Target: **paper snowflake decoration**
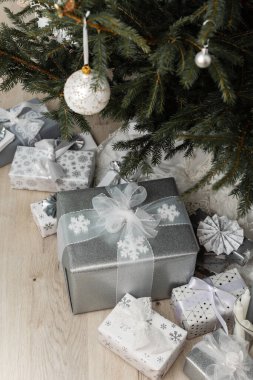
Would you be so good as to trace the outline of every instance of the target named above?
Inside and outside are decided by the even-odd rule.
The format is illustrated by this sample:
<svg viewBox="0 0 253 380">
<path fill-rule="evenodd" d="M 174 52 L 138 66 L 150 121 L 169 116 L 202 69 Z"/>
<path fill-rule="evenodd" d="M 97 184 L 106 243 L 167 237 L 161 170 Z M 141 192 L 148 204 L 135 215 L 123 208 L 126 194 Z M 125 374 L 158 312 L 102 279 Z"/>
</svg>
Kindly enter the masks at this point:
<svg viewBox="0 0 253 380">
<path fill-rule="evenodd" d="M 74 232 L 74 234 L 78 235 L 79 234 L 82 232 L 88 232 L 88 227 L 90 224 L 90 220 L 85 218 L 84 215 L 81 215 L 77 217 L 71 217 L 71 222 L 68 227 L 70 230 Z"/>
<path fill-rule="evenodd" d="M 117 244 L 118 244 L 119 253 L 121 257 L 126 258 L 128 258 L 132 260 L 137 260 L 141 254 L 146 254 L 149 250 L 148 246 L 145 243 L 145 238 L 141 236 L 135 238 L 131 236 L 126 236 L 124 240 L 120 240 Z"/>
<path fill-rule="evenodd" d="M 180 214 L 180 213 L 177 209 L 175 205 L 168 206 L 167 204 L 163 204 L 162 206 L 158 208 L 158 214 L 160 214 L 162 220 L 167 220 L 167 219 L 171 222 L 173 222 L 175 218 L 179 216 Z"/>
</svg>

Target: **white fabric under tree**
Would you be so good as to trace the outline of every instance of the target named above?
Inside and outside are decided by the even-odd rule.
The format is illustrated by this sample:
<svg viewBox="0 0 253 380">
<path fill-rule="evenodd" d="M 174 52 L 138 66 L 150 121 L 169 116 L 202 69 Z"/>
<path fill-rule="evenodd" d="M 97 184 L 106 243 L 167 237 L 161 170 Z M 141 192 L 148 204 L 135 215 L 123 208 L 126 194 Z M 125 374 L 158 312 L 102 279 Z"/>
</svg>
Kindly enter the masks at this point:
<svg viewBox="0 0 253 380">
<path fill-rule="evenodd" d="M 212 190 L 212 185 L 217 179 L 217 177 L 210 183 L 200 190 L 189 195 L 186 199 L 186 206 L 190 214 L 199 208 L 209 213 L 216 213 L 219 215 L 225 215 L 231 219 L 237 219 L 239 224 L 244 228 L 246 237 L 253 239 L 253 207 L 250 211 L 244 218 L 238 218 L 237 213 L 237 207 L 238 203 L 235 197 L 228 196 L 232 188 L 228 186 L 217 191 Z M 153 172 L 148 179 L 155 179 L 173 176 L 175 178 L 180 194 L 191 187 L 201 179 L 211 167 L 211 154 L 206 154 L 200 149 L 196 149 L 192 158 L 185 158 L 183 153 L 178 153 L 171 159 L 167 160 L 163 160 L 159 166 L 153 168 Z M 119 130 L 114 133 L 98 147 L 98 153 L 96 179 L 97 184 L 107 172 L 111 161 L 114 160 L 120 160 L 126 153 L 126 151 L 113 151 L 113 145 L 118 141 L 132 139 L 140 135 L 134 129 L 134 124 L 130 125 L 128 132 L 123 132 Z M 147 180 L 147 177 L 142 176 L 139 180 Z"/>
</svg>

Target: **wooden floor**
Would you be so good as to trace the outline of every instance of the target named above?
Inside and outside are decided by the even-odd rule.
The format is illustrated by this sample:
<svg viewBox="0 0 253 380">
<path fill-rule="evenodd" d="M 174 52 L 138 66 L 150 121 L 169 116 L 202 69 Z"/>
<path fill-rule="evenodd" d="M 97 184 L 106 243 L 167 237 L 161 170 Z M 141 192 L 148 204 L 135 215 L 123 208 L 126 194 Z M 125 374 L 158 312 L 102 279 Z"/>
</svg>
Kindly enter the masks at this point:
<svg viewBox="0 0 253 380">
<path fill-rule="evenodd" d="M 0 380 L 7 380 L 142 380 L 147 379 L 114 354 L 100 345 L 97 340 L 97 328 L 109 311 L 96 312 L 73 316 L 70 310 L 62 272 L 58 266 L 56 255 L 56 235 L 42 239 L 33 221 L 30 211 L 30 203 L 43 199 L 47 193 L 10 189 L 8 176 L 9 166 L 0 169 L 0 295 Z M 190 348 L 193 341 L 186 343 L 185 349 L 167 375 L 165 380 L 182 380 L 187 379 L 182 370 L 185 354 Z M 169 300 L 154 304 L 154 308 L 168 318 L 173 319 L 169 307 Z"/>
</svg>

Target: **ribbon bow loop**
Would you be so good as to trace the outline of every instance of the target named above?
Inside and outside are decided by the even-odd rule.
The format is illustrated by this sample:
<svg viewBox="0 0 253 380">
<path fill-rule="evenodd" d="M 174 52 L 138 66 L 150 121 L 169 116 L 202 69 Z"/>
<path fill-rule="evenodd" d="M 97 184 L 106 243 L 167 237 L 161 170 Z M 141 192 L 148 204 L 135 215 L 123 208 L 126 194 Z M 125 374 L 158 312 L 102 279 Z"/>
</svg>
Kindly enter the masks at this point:
<svg viewBox="0 0 253 380">
<path fill-rule="evenodd" d="M 145 211 L 139 208 L 134 212 L 132 208 L 142 203 L 146 198 L 147 194 L 145 188 L 134 183 L 130 183 L 122 190 L 117 187 L 108 187 L 107 190 L 111 197 L 108 197 L 104 194 L 98 195 L 92 199 L 93 208 L 95 209 L 99 216 L 100 220 L 100 224 L 104 224 L 106 230 L 111 233 L 119 232 L 123 227 L 125 228 L 124 235 L 131 236 L 140 235 L 138 236 L 155 237 L 158 232 L 154 229 L 158 226 L 160 219 L 158 216 L 155 217 L 149 214 Z"/>
<path fill-rule="evenodd" d="M 143 297 L 145 298 L 134 299 L 131 303 L 129 310 L 127 308 L 121 309 L 121 311 L 119 317 L 122 323 L 126 325 L 131 329 L 133 333 L 132 338 L 132 345 L 133 349 L 138 350 L 142 349 L 145 347 L 149 352 L 158 354 L 168 350 L 168 342 L 163 334 L 158 328 L 153 325 L 152 320 L 152 313 L 153 315 L 151 299 L 150 297 Z"/>
<path fill-rule="evenodd" d="M 71 146 L 75 144 L 75 140 L 70 142 L 62 141 L 57 147 L 56 141 L 52 139 L 45 139 L 39 141 L 34 144 L 36 148 L 45 152 L 46 156 L 42 158 L 36 163 L 38 171 L 43 174 L 46 175 L 50 174 L 51 178 L 55 182 L 59 179 L 65 176 L 65 172 L 60 164 L 56 162 L 57 158 L 58 158 L 68 150 Z"/>
</svg>

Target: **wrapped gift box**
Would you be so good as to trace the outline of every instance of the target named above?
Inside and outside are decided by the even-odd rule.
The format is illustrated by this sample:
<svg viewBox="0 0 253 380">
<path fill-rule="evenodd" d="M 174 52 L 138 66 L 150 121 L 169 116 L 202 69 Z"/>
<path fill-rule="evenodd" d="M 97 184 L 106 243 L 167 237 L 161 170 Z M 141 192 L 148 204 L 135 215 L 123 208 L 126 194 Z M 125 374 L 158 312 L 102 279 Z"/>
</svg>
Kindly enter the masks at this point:
<svg viewBox="0 0 253 380">
<path fill-rule="evenodd" d="M 183 286 L 173 289 L 172 294 L 172 303 L 177 320 L 183 328 L 187 330 L 188 334 L 187 338 L 190 339 L 213 331 L 220 327 L 220 323 L 219 323 L 212 305 L 211 293 L 203 289 L 201 284 L 196 286 L 196 288 L 190 288 L 188 284 Z M 236 268 L 220 274 L 212 276 L 203 280 L 208 281 L 215 287 L 235 296 L 234 300 L 245 292 L 247 287 Z M 229 329 L 231 329 L 233 325 L 233 296 L 232 299 L 232 303 L 220 298 L 227 295 L 225 294 L 218 294 L 218 299 L 215 299 L 215 303 L 220 300 L 220 302 L 217 307 L 224 320 L 225 320 Z"/>
<path fill-rule="evenodd" d="M 111 234 L 105 233 L 95 238 L 75 244 L 70 244 L 63 250 L 62 263 L 64 271 L 72 309 L 74 314 L 114 307 L 116 302 L 117 272 L 118 265 L 117 260 L 117 244 L 119 237 L 118 233 Z M 159 228 L 157 236 L 149 241 L 154 253 L 154 264 L 153 287 L 151 278 L 152 298 L 158 300 L 168 298 L 173 288 L 187 282 L 193 274 L 198 250 L 198 245 L 191 226 L 188 215 L 183 202 L 179 200 L 181 212 L 180 216 L 183 223 L 178 225 L 173 224 Z M 107 193 L 105 188 L 98 187 L 84 190 L 59 193 L 57 199 L 57 214 L 58 220 L 65 214 L 81 210 L 93 208 L 92 198 L 100 194 Z M 141 207 L 166 197 L 172 197 L 173 201 L 178 194 L 177 188 L 173 177 L 143 182 L 138 183 L 147 190 L 147 199 L 140 205 Z M 130 268 L 127 280 L 129 282 L 120 298 L 127 292 L 137 297 L 151 296 L 138 277 L 133 275 Z M 143 259 L 133 265 L 141 270 L 151 261 Z M 58 234 L 58 246 L 63 243 L 60 239 Z M 127 185 L 118 185 L 122 189 Z"/>
<path fill-rule="evenodd" d="M 48 204 L 47 200 L 42 200 L 42 201 L 31 204 L 31 210 L 33 217 L 34 220 L 40 232 L 42 237 L 46 237 L 55 234 L 57 231 L 57 218 L 52 216 L 47 214 L 45 210 L 45 209 L 48 205 Z"/>
<path fill-rule="evenodd" d="M 44 116 L 40 119 L 44 122 L 39 132 L 32 141 L 26 144 L 27 145 L 33 146 L 34 142 L 35 142 L 41 139 L 58 138 L 60 135 L 60 130 L 57 121 Z M 0 152 L 0 167 L 4 166 L 12 162 L 14 156 L 18 145 L 23 145 L 23 142 L 17 137 Z M 48 111 L 45 105 L 44 105 L 37 99 L 33 99 L 25 103 L 30 103 L 32 107 L 36 108 L 36 105 L 39 109 L 42 108 L 46 112 Z M 31 107 L 25 106 L 19 116 L 21 117 L 25 114 L 31 111 Z M 15 134 L 15 127 L 11 127 L 9 131 Z M 27 129 L 29 132 L 29 123 L 27 123 Z M 29 140 L 28 138 L 24 141 Z M 4 127 L 4 122 L 3 125 Z"/>
<path fill-rule="evenodd" d="M 188 376 L 190 380 L 212 380 L 217 379 L 224 380 L 228 379 L 233 380 L 239 379 L 248 380 L 252 380 L 253 368 L 253 359 L 248 355 L 247 348 L 247 341 L 239 341 L 233 336 L 227 335 L 220 329 L 212 333 L 207 335 L 201 342 L 197 343 L 186 357 L 184 368 L 184 373 Z"/>
<path fill-rule="evenodd" d="M 107 317 L 99 327 L 99 339 L 101 343 L 121 357 L 149 378 L 153 380 L 157 380 L 161 379 L 171 366 L 176 359 L 183 348 L 187 333 L 182 329 L 173 323 L 169 321 L 153 310 L 149 310 L 147 303 L 150 301 L 146 298 L 136 299 L 127 293 Z"/>
<path fill-rule="evenodd" d="M 9 174 L 12 188 L 54 192 L 58 191 L 78 189 L 83 189 L 89 187 L 92 182 L 95 164 L 95 153 L 91 151 L 67 151 L 56 160 L 61 165 L 66 175 L 55 182 L 50 177 L 49 173 L 41 174 L 38 168 L 39 160 L 47 158 L 47 154 L 45 151 L 32 147 L 28 147 L 18 146 Z"/>
</svg>

